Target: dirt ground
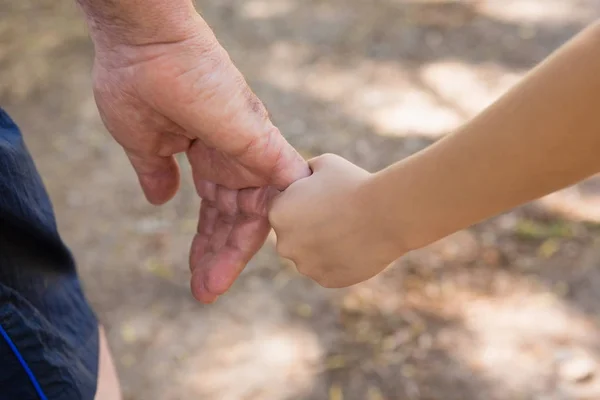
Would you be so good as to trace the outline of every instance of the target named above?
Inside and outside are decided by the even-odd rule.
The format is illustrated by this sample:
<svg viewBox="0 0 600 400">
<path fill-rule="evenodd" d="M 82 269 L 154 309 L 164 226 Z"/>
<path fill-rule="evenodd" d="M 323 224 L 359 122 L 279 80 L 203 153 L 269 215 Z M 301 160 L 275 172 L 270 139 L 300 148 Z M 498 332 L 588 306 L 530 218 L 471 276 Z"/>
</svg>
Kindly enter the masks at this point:
<svg viewBox="0 0 600 400">
<path fill-rule="evenodd" d="M 63 237 L 75 253 L 89 298 L 107 329 L 127 399 L 308 400 L 588 400 L 600 398 L 600 179 L 594 179 L 469 229 L 406 256 L 379 278 L 346 290 L 325 290 L 298 275 L 292 267 L 275 256 L 272 239 L 254 259 L 229 294 L 210 307 L 197 304 L 189 294 L 187 256 L 200 205 L 186 171 L 182 190 L 170 204 L 157 208 L 147 205 L 124 155 L 102 127 L 91 95 L 89 74 L 93 55 L 84 27 L 71 0 L 5 0 L 0 3 L 0 102 L 19 122 L 53 200 Z M 289 140 L 307 157 L 326 152 L 338 153 L 372 171 L 424 148 L 465 121 L 518 81 L 528 70 L 600 14 L 599 0 L 483 0 L 476 2 L 376 0 L 200 0 L 198 6 Z"/>
</svg>

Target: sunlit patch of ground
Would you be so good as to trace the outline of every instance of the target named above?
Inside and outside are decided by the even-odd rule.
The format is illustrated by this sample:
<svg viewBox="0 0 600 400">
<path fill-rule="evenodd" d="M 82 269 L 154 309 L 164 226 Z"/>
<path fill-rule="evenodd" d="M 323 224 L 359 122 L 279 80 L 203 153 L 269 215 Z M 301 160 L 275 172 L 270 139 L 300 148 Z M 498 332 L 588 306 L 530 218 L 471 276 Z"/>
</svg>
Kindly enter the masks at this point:
<svg viewBox="0 0 600 400">
<path fill-rule="evenodd" d="M 187 253 L 198 212 L 198 201 L 186 168 L 181 192 L 170 204 L 156 209 L 145 202 L 123 152 L 103 130 L 89 89 L 92 51 L 77 12 L 70 0 L 11 0 L 0 4 L 0 101 L 19 122 L 56 206 L 61 232 L 74 251 L 90 298 L 107 329 L 127 399 L 379 400 L 383 399 L 508 400 L 520 399 L 575 400 L 600 398 L 599 381 L 600 253 L 598 240 L 599 190 L 594 179 L 412 253 L 379 278 L 347 290 L 329 291 L 316 287 L 275 256 L 272 239 L 243 274 L 230 293 L 210 307 L 194 303 L 188 289 Z M 461 125 L 510 87 L 538 62 L 600 14 L 598 0 L 494 1 L 466 2 L 378 0 L 198 0 L 198 6 L 287 137 L 307 157 L 326 152 L 336 152 L 373 171 L 416 152 Z"/>
</svg>

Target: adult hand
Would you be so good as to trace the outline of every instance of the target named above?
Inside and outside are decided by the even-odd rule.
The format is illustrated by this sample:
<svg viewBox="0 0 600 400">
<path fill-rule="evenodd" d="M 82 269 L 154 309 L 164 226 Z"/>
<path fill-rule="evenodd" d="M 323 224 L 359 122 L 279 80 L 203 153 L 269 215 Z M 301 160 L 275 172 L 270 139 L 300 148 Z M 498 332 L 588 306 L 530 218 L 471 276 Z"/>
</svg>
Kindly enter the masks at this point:
<svg viewBox="0 0 600 400">
<path fill-rule="evenodd" d="M 147 199 L 154 204 L 161 204 L 173 197 L 179 186 L 179 170 L 174 154 L 187 152 L 198 194 L 203 198 L 197 235 L 194 239 L 190 256 L 193 295 L 200 301 L 211 302 L 228 289 L 248 261 L 264 242 L 269 230 L 266 207 L 272 187 L 283 189 L 296 180 L 309 175 L 308 165 L 286 141 L 270 120 L 268 113 L 202 19 L 196 14 L 185 33 L 174 40 L 137 43 L 115 41 L 115 35 L 97 37 L 94 69 L 94 92 L 101 116 L 108 130 L 123 147 L 135 170 Z"/>
</svg>

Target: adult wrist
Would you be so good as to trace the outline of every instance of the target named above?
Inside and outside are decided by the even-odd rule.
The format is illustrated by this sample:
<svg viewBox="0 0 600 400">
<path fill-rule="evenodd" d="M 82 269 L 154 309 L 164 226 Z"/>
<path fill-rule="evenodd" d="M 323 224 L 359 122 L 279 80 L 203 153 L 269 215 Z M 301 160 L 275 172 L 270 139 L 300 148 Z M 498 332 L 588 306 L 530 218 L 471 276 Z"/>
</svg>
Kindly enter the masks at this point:
<svg viewBox="0 0 600 400">
<path fill-rule="evenodd" d="M 154 44 L 164 44 L 180 42 L 200 34 L 203 29 L 210 32 L 210 28 L 206 25 L 189 0 L 173 0 L 169 1 L 159 0 L 109 2 L 105 0 L 77 0 L 84 12 L 92 40 L 98 51 L 120 46 L 140 46 Z"/>
</svg>

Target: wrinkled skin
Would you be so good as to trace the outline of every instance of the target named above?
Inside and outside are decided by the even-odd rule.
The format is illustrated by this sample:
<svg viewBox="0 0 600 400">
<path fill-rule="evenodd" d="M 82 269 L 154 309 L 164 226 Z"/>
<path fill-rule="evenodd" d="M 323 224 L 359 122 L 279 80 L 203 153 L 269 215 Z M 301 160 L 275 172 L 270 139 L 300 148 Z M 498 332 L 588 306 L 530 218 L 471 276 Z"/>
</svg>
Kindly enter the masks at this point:
<svg viewBox="0 0 600 400">
<path fill-rule="evenodd" d="M 162 204 L 172 198 L 179 188 L 180 174 L 174 154 L 185 152 L 191 165 L 195 184 L 202 201 L 198 231 L 193 241 L 190 257 L 192 276 L 192 292 L 199 301 L 210 303 L 227 290 L 252 256 L 260 249 L 270 229 L 267 217 L 267 205 L 270 197 L 296 180 L 309 175 L 309 166 L 285 140 L 271 122 L 264 106 L 252 92 L 217 40 L 207 40 L 205 35 L 192 35 L 184 40 L 174 42 L 138 45 L 118 45 L 105 49 L 97 47 L 94 67 L 94 92 L 101 116 L 108 130 L 123 147 L 135 170 L 147 199 L 154 204 Z"/>
</svg>

